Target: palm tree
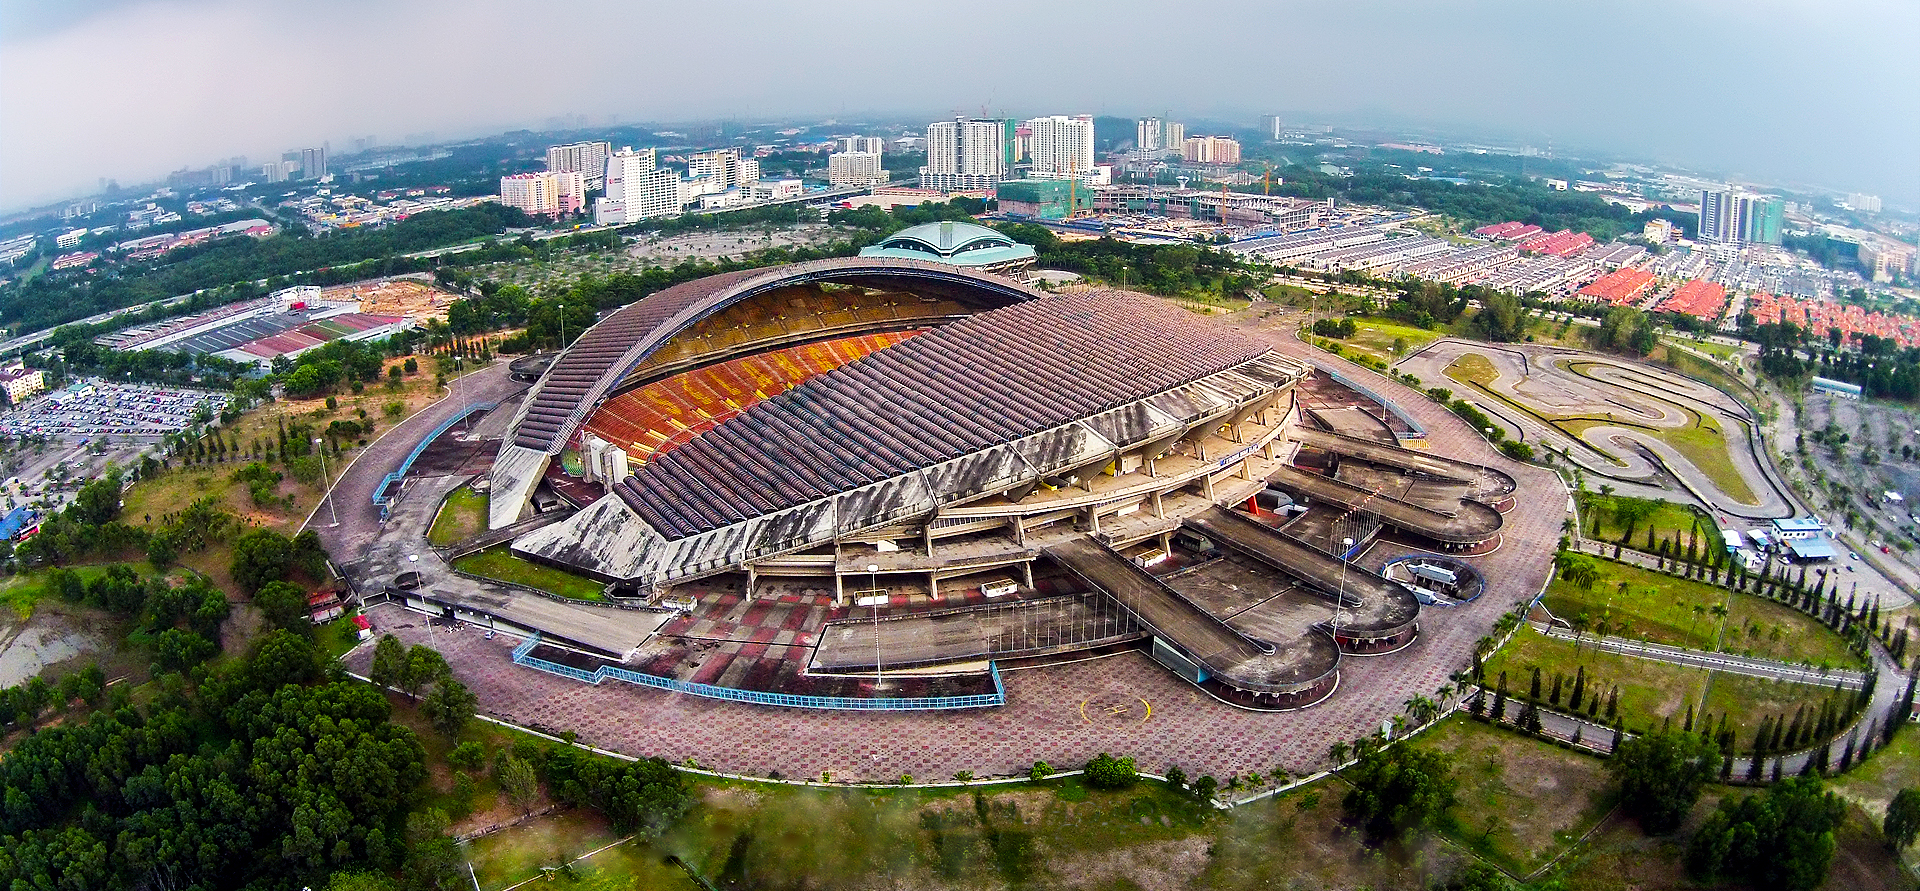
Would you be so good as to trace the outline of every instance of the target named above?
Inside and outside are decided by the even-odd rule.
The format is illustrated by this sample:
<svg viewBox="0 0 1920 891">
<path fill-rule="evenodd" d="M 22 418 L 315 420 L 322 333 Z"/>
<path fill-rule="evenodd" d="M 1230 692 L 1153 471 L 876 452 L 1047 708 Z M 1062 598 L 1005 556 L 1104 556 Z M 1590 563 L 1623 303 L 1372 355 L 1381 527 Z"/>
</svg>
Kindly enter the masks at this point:
<svg viewBox="0 0 1920 891">
<path fill-rule="evenodd" d="M 1434 720 L 1439 710 L 1438 705 L 1431 699 L 1423 695 L 1416 695 L 1408 700 L 1405 705 L 1406 711 L 1416 726 L 1423 726 Z"/>
<path fill-rule="evenodd" d="M 1724 620 L 1728 616 L 1729 612 L 1728 608 L 1722 603 L 1716 603 L 1710 607 L 1709 612 L 1719 620 L 1721 624 L 1722 633 L 1715 636 L 1718 638 L 1724 636 Z"/>
<path fill-rule="evenodd" d="M 1586 612 L 1582 612 L 1569 619 L 1569 626 L 1575 636 L 1576 654 L 1579 652 L 1584 632 L 1590 627 L 1590 620 Z"/>
<path fill-rule="evenodd" d="M 1329 757 L 1332 763 L 1337 766 L 1343 763 L 1346 759 L 1350 748 L 1348 743 L 1344 742 L 1336 742 L 1329 747 Z"/>
</svg>

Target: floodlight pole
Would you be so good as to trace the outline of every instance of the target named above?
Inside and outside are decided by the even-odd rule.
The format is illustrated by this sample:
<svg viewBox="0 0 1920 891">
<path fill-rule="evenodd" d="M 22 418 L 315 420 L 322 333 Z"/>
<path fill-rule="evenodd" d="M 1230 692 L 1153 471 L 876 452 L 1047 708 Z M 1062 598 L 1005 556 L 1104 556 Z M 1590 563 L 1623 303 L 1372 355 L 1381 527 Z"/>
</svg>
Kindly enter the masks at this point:
<svg viewBox="0 0 1920 891">
<path fill-rule="evenodd" d="M 878 564 L 870 563 L 866 567 L 870 574 L 869 596 L 873 607 L 876 665 L 876 690 L 880 689 L 884 683 L 879 618 L 879 601 L 877 591 L 877 576 Z"/>
<path fill-rule="evenodd" d="M 319 452 L 323 471 L 323 500 L 328 504 L 331 520 L 330 527 L 338 527 L 337 510 L 332 499 L 331 486 L 327 470 L 324 441 L 316 436 L 312 441 Z"/>
<path fill-rule="evenodd" d="M 1348 556 L 1353 544 L 1353 538 L 1342 538 L 1341 571 L 1338 595 L 1336 599 L 1336 610 L 1334 620 L 1334 633 L 1336 645 L 1338 649 L 1338 631 L 1340 615 L 1344 600 L 1344 584 L 1349 561 Z"/>
</svg>

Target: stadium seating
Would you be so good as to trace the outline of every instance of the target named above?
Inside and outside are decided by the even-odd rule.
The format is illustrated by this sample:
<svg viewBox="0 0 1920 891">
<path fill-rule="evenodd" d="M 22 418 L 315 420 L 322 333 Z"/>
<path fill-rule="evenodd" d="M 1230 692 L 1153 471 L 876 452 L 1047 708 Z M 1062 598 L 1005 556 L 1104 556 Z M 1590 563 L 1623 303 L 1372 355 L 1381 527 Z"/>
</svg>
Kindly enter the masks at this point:
<svg viewBox="0 0 1920 891">
<path fill-rule="evenodd" d="M 626 450 L 636 466 L 683 443 L 762 400 L 875 351 L 903 341 L 926 330 L 918 329 L 850 337 L 774 350 L 710 365 L 655 381 L 607 400 L 587 422 L 587 431 Z"/>
<path fill-rule="evenodd" d="M 683 537 L 779 509 L 880 481 L 1065 423 L 1253 359 L 1267 349 L 1253 340 L 1195 330 L 1175 308 L 1098 293 L 1057 296 L 970 317 L 795 386 L 782 396 L 763 400 L 753 410 L 716 418 L 711 406 L 696 406 L 692 416 L 663 417 L 654 425 L 644 418 L 622 415 L 646 432 L 666 434 L 666 442 L 615 489 L 653 528 L 669 538 Z M 793 375 L 807 348 L 799 346 L 758 367 L 770 374 Z"/>
<path fill-rule="evenodd" d="M 703 355 L 731 352 L 763 343 L 769 344 L 826 332 L 845 331 L 883 325 L 891 327 L 903 322 L 930 322 L 969 314 L 969 309 L 953 301 L 928 301 L 910 294 L 845 289 L 826 292 L 815 286 L 791 286 L 751 297 L 697 323 L 658 350 L 627 376 L 629 380 L 639 380 Z"/>
</svg>

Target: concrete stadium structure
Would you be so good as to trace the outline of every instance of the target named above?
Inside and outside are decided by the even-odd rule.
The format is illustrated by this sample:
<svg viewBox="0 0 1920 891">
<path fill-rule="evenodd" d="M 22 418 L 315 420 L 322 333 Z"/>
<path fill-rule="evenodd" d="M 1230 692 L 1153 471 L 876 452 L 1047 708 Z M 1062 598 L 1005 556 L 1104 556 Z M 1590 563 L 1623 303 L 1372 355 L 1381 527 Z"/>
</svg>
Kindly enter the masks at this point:
<svg viewBox="0 0 1920 891">
<path fill-rule="evenodd" d="M 1322 700 L 1337 687 L 1340 655 L 1394 652 L 1418 635 L 1419 602 L 1406 586 L 1350 564 L 1354 541 L 1296 535 L 1297 522 L 1369 536 L 1395 530 L 1442 549 L 1469 549 L 1497 538 L 1501 515 L 1487 504 L 1512 494 L 1512 479 L 1496 471 L 1335 432 L 1300 409 L 1292 392 L 1315 368 L 1163 302 L 1114 292 L 1047 294 L 1005 277 L 947 263 L 882 256 L 827 260 L 713 276 L 667 289 L 607 315 L 542 372 L 508 426 L 491 469 L 489 523 L 522 557 L 600 579 L 630 601 L 698 606 L 686 592 L 732 577 L 750 599 L 771 585 L 814 584 L 841 613 L 821 627 L 806 670 L 824 677 L 897 670 L 966 673 L 994 663 L 1142 645 L 1162 664 L 1223 700 L 1254 708 L 1296 708 Z M 1303 515 L 1261 508 L 1283 491 L 1314 505 Z M 851 603 L 874 610 L 871 627 L 844 615 Z M 1314 472 L 1293 466 L 1303 452 L 1315 457 Z"/>
</svg>

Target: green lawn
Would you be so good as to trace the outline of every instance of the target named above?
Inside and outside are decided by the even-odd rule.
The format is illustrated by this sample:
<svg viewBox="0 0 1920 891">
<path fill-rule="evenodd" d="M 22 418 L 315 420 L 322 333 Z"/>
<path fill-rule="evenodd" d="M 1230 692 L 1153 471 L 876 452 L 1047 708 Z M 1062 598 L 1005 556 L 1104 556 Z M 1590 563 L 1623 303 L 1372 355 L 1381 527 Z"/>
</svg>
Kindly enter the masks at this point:
<svg viewBox="0 0 1920 891">
<path fill-rule="evenodd" d="M 1602 652 L 1587 644 L 1576 649 L 1573 642 L 1549 638 L 1525 627 L 1486 664 L 1487 686 L 1494 687 L 1501 671 L 1507 672 L 1509 696 L 1516 699 L 1528 694 L 1532 667 L 1538 666 L 1543 673 L 1542 698 L 1548 697 L 1556 671 L 1571 680 L 1579 667 L 1585 667 L 1588 677 L 1587 690 L 1605 696 L 1611 686 L 1619 687 L 1618 711 L 1628 730 L 1637 731 L 1659 726 L 1666 717 L 1680 723 L 1690 702 L 1697 705 L 1706 689 L 1708 672 L 1701 669 L 1687 668 L 1642 658 Z M 1510 717 L 1519 703 L 1509 702 Z M 1606 717 L 1602 700 L 1600 718 Z"/>
<path fill-rule="evenodd" d="M 474 536 L 486 530 L 487 524 L 488 496 L 463 485 L 448 495 L 428 532 L 428 540 L 432 545 L 444 547 Z"/>
<path fill-rule="evenodd" d="M 1611 781 L 1602 761 L 1458 715 L 1419 736 L 1419 745 L 1451 754 L 1458 784 L 1458 802 L 1449 812 L 1445 833 L 1458 843 L 1510 870 L 1524 875 L 1540 867 L 1596 824 L 1612 806 Z"/>
<path fill-rule="evenodd" d="M 1499 671 L 1507 671 L 1509 697 L 1520 698 L 1529 692 L 1532 667 L 1538 666 L 1542 673 L 1542 700 L 1549 698 L 1555 672 L 1565 676 L 1568 696 L 1577 670 L 1583 666 L 1588 678 L 1587 690 L 1604 696 L 1617 684 L 1620 717 L 1629 732 L 1653 729 L 1670 719 L 1676 727 L 1683 724 L 1690 704 L 1698 716 L 1711 711 L 1715 724 L 1724 713 L 1741 746 L 1749 744 L 1763 717 L 1791 712 L 1802 703 L 1815 710 L 1832 689 L 1813 685 L 1758 686 L 1745 677 L 1680 666 L 1644 658 L 1597 651 L 1594 647 L 1548 637 L 1523 628 L 1509 645 L 1486 663 L 1489 686 L 1497 682 Z M 1567 711 L 1567 695 L 1563 695 L 1560 711 Z M 1604 719 L 1605 699 L 1600 706 L 1600 717 Z M 1509 715 L 1519 704 L 1509 703 Z"/>
<path fill-rule="evenodd" d="M 1786 605 L 1748 594 L 1740 594 L 1733 598 L 1719 650 L 1745 655 L 1840 668 L 1860 668 L 1867 664 L 1865 659 L 1849 650 L 1841 637 L 1812 618 Z"/>
<path fill-rule="evenodd" d="M 1650 512 L 1633 526 L 1631 539 L 1626 545 L 1645 550 L 1647 529 L 1652 527 L 1656 540 L 1670 538 L 1683 545 L 1693 536 L 1705 547 L 1719 547 L 1721 541 L 1718 529 L 1687 506 L 1648 499 L 1633 499 L 1651 506 Z M 1619 542 L 1628 529 L 1620 523 L 1615 507 L 1626 500 L 1621 496 L 1605 496 L 1589 493 L 1580 497 L 1582 521 L 1586 524 L 1582 531 L 1587 537 L 1609 542 Z"/>
<path fill-rule="evenodd" d="M 1700 707 L 1701 714 L 1711 714 L 1717 727 L 1719 715 L 1725 714 L 1730 725 L 1744 728 L 1747 732 L 1736 736 L 1736 745 L 1743 750 L 1750 748 L 1760 723 L 1767 715 L 1790 721 L 1796 710 L 1804 706 L 1810 718 L 1817 718 L 1823 700 L 1833 699 L 1836 709 L 1845 709 L 1851 702 L 1853 693 L 1837 693 L 1832 689 L 1718 672 L 1714 672 L 1706 695 Z"/>
<path fill-rule="evenodd" d="M 1408 325 L 1392 320 L 1374 317 L 1352 317 L 1358 328 L 1354 336 L 1341 341 L 1352 350 L 1384 360 L 1397 361 L 1439 338 L 1440 332 Z M 1403 348 L 1395 355 L 1393 348 L 1396 342 L 1404 342 Z"/>
<path fill-rule="evenodd" d="M 1764 598 L 1600 558 L 1595 561 L 1596 579 L 1591 589 L 1583 590 L 1564 578 L 1556 577 L 1541 602 L 1558 617 L 1570 620 L 1585 614 L 1591 630 L 1606 620 L 1612 635 L 1677 646 L 1838 668 L 1863 668 L 1865 660 L 1848 649 L 1843 639 L 1818 621 L 1790 607 Z M 1716 603 L 1727 608 L 1724 625 L 1711 611 Z"/>
<path fill-rule="evenodd" d="M 1612 629 L 1608 634 L 1698 649 L 1711 649 L 1718 632 L 1718 619 L 1710 611 L 1713 605 L 1725 603 L 1730 591 L 1607 560 L 1595 560 L 1596 579 L 1591 589 L 1585 590 L 1557 575 L 1542 601 L 1556 616 L 1570 620 L 1585 614 L 1591 629 L 1604 619 Z"/>
<path fill-rule="evenodd" d="M 487 549 L 454 561 L 453 568 L 475 575 L 536 588 L 568 598 L 589 601 L 603 601 L 601 582 L 530 562 L 514 555 L 504 545 Z"/>
</svg>

